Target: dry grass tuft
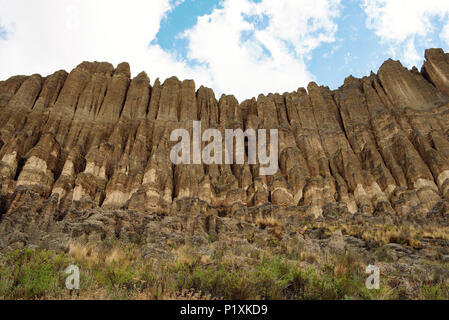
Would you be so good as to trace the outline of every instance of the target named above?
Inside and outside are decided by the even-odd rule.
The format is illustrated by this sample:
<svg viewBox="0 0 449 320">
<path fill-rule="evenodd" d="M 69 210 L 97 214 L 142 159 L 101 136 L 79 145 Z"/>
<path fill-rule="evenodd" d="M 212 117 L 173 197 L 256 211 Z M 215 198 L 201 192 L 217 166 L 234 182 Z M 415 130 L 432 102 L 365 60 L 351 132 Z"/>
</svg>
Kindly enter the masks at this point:
<svg viewBox="0 0 449 320">
<path fill-rule="evenodd" d="M 91 263 L 97 262 L 99 259 L 98 253 L 93 250 L 91 246 L 85 246 L 75 243 L 69 243 L 68 248 L 68 255 L 72 257 L 76 260 L 85 260 Z"/>
</svg>

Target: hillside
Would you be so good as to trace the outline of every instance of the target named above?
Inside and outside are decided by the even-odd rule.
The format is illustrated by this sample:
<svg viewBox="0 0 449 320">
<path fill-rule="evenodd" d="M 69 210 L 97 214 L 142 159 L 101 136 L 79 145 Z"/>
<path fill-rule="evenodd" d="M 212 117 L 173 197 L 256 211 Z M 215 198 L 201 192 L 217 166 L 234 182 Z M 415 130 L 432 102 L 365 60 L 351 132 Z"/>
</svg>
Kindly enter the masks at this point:
<svg viewBox="0 0 449 320">
<path fill-rule="evenodd" d="M 314 83 L 290 93 L 262 95 L 239 103 L 232 95 L 215 96 L 213 90 L 201 86 L 198 90 L 193 80 L 180 81 L 175 76 L 162 83 L 157 79 L 152 87 L 145 71 L 131 79 L 130 67 L 126 62 L 115 67 L 105 62 L 84 62 L 69 73 L 60 71 L 46 77 L 39 75 L 13 77 L 0 83 L 0 252 L 26 248 L 70 254 L 73 243 L 100 251 L 104 244 L 113 242 L 117 246 L 134 244 L 142 258 L 177 262 L 187 247 L 191 258 L 196 257 L 206 265 L 214 265 L 217 249 L 228 253 L 233 265 L 248 266 L 259 259 L 259 254 L 280 255 L 290 261 L 300 261 L 306 266 L 323 265 L 333 257 L 351 255 L 362 264 L 377 263 L 381 268 L 385 286 L 400 290 L 400 298 L 424 298 L 420 288 L 437 286 L 447 293 L 449 248 L 449 56 L 440 49 L 428 49 L 422 71 L 404 68 L 399 61 L 387 60 L 375 74 L 359 79 L 348 77 L 340 88 L 334 91 Z M 279 171 L 273 176 L 260 176 L 259 164 L 227 165 L 173 165 L 170 159 L 170 133 L 177 128 L 191 129 L 194 120 L 201 121 L 202 130 L 217 128 L 224 134 L 224 129 L 279 129 Z M 207 294 L 227 296 L 206 288 L 195 288 Z"/>
</svg>

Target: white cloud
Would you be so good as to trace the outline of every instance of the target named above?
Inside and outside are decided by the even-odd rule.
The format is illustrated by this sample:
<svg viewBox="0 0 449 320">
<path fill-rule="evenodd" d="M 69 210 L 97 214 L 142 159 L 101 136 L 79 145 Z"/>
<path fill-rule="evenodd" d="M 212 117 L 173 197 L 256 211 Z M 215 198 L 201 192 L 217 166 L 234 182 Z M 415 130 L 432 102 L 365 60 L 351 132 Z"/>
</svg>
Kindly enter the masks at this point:
<svg viewBox="0 0 449 320">
<path fill-rule="evenodd" d="M 144 47 L 143 39 L 150 41 L 158 30 L 161 17 L 168 8 L 168 1 L 155 1 L 154 6 L 143 5 L 145 10 L 132 10 L 131 7 L 123 6 L 117 1 L 85 1 L 53 0 L 34 1 L 20 0 L 14 1 L 0 0 L 0 18 L 3 24 L 9 32 L 8 41 L 0 41 L 0 59 L 2 76 L 20 73 L 41 72 L 50 72 L 59 67 L 71 67 L 81 62 L 80 60 L 101 60 L 107 58 L 115 62 L 126 55 L 126 48 L 130 46 L 134 49 L 139 46 Z M 138 40 L 135 36 L 137 32 L 141 33 Z M 142 28 L 138 27 L 140 23 L 144 24 Z M 129 18 L 132 14 L 136 18 Z"/>
<path fill-rule="evenodd" d="M 264 0 L 257 3 L 246 0 L 227 0 L 222 2 L 222 8 L 215 9 L 211 14 L 199 18 L 197 24 L 191 29 L 186 31 L 184 35 L 189 41 L 189 58 L 197 60 L 208 65 L 208 70 L 212 75 L 213 86 L 220 92 L 234 93 L 238 98 L 247 98 L 258 94 L 279 91 L 293 90 L 300 86 L 305 86 L 314 77 L 307 69 L 305 62 L 310 57 L 312 50 L 318 47 L 322 43 L 335 41 L 337 26 L 334 21 L 339 12 L 339 0 L 317 0 L 313 2 L 306 0 L 296 0 L 276 1 Z M 264 17 L 267 21 L 266 25 L 261 27 L 258 22 Z M 242 39 L 242 32 L 250 36 Z M 245 17 L 257 17 L 260 19 L 245 19 Z"/>
<path fill-rule="evenodd" d="M 40 1 L 18 0 L 0 0 L 0 21 L 8 33 L 7 40 L 0 39 L 0 78 L 4 79 L 12 75 L 36 73 L 48 74 L 60 69 L 70 70 L 83 61 L 106 61 L 116 64 L 126 60 L 130 63 L 134 74 L 143 70 L 147 71 L 150 76 L 157 75 L 167 77 L 176 74 L 185 75 L 186 67 L 184 63 L 175 60 L 170 54 L 163 51 L 157 45 L 149 46 L 159 30 L 161 20 L 173 7 L 169 0 L 134 0 L 126 5 L 120 0 L 44 0 Z"/>
<path fill-rule="evenodd" d="M 444 41 L 449 45 L 449 23 L 447 23 L 443 28 L 441 33 L 440 34 L 440 38 Z"/>
<path fill-rule="evenodd" d="M 222 6 L 211 13 L 199 18 L 197 24 L 183 35 L 188 41 L 189 59 L 194 59 L 202 63 L 193 65 L 156 45 L 149 45 L 158 33 L 162 19 L 183 0 L 133 0 L 124 5 L 122 1 L 114 0 L 43 0 L 39 1 L 19 0 L 0 0 L 0 24 L 8 33 L 6 39 L 0 38 L 0 80 L 13 75 L 37 73 L 45 75 L 60 69 L 70 70 L 82 61 L 107 61 L 116 64 L 126 60 L 130 63 L 134 75 L 142 70 L 146 71 L 153 80 L 157 77 L 163 79 L 175 75 L 181 78 L 193 78 L 198 85 L 203 84 L 214 88 L 217 94 L 223 92 L 235 94 L 239 99 L 247 98 L 262 92 L 293 90 L 313 79 L 305 64 L 314 49 L 324 42 L 333 42 L 337 27 L 334 21 L 338 14 L 340 0 L 287 0 L 283 1 L 265 0 L 256 3 L 249 0 L 222 0 Z M 245 19 L 245 16 L 259 17 L 259 20 Z M 258 23 L 264 16 L 266 25 L 262 26 Z M 242 38 L 244 31 L 247 36 Z"/>
<path fill-rule="evenodd" d="M 399 58 L 409 66 L 418 65 L 422 58 L 422 54 L 417 53 L 416 46 L 421 45 L 430 46 L 429 36 L 437 32 L 440 24 L 442 23 L 443 27 L 439 37 L 449 45 L 449 1 L 445 0 L 409 0 L 405 1 L 401 0 L 363 0 L 362 7 L 367 15 L 367 27 L 375 31 L 376 35 L 390 46 L 391 54 Z"/>
</svg>

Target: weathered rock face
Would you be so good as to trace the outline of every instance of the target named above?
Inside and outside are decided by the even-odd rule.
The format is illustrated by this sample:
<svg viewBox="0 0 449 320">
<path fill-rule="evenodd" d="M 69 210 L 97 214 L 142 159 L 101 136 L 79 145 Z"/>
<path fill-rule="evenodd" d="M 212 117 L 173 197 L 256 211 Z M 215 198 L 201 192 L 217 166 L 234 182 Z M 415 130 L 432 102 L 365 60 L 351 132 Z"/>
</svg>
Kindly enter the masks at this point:
<svg viewBox="0 0 449 320">
<path fill-rule="evenodd" d="M 201 87 L 196 91 L 194 81 L 180 81 L 175 76 L 162 83 L 157 79 L 153 86 L 144 71 L 131 80 L 130 66 L 124 62 L 115 69 L 111 64 L 83 62 L 71 72 L 59 71 L 45 78 L 38 75 L 14 77 L 0 83 L 0 177 L 2 213 L 4 219 L 23 210 L 22 202 L 33 208 L 33 202 L 45 202 L 45 212 L 51 211 L 56 220 L 75 210 L 126 210 L 134 215 L 154 213 L 169 215 L 188 200 L 201 203 L 208 216 L 226 215 L 236 206 L 251 208 L 269 204 L 282 208 L 297 207 L 299 211 L 314 218 L 323 218 L 323 209 L 332 204 L 343 206 L 348 213 L 369 216 L 388 214 L 401 219 L 435 217 L 435 212 L 449 204 L 449 55 L 438 49 L 426 50 L 426 61 L 421 72 L 404 68 L 399 61 L 387 60 L 377 73 L 361 79 L 348 77 L 343 86 L 334 91 L 313 83 L 292 93 L 262 95 L 240 103 L 232 96 L 223 95 L 218 101 L 211 89 Z M 178 127 L 192 131 L 192 120 L 201 120 L 202 131 L 215 127 L 224 133 L 224 129 L 279 129 L 279 170 L 274 176 L 259 176 L 259 165 L 219 165 L 215 164 L 173 165 L 170 159 L 170 133 Z M 447 215 L 442 216 L 447 223 Z"/>
</svg>

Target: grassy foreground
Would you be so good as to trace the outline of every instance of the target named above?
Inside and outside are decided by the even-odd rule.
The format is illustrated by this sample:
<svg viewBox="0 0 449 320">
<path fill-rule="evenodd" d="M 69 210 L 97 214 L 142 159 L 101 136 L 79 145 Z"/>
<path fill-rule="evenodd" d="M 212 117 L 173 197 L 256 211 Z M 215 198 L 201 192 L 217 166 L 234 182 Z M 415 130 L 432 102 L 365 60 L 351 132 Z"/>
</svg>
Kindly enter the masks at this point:
<svg viewBox="0 0 449 320">
<path fill-rule="evenodd" d="M 176 249 L 176 258 L 169 262 L 155 259 L 143 259 L 135 246 L 115 247 L 99 253 L 86 246 L 71 245 L 67 253 L 56 253 L 44 250 L 23 249 L 6 252 L 0 256 L 0 299 L 244 299 L 294 299 L 298 300 L 311 299 L 400 299 L 403 293 L 395 283 L 394 278 L 383 278 L 379 290 L 368 290 L 365 286 L 366 276 L 365 271 L 366 265 L 362 265 L 353 257 L 347 254 L 330 258 L 326 261 L 320 263 L 313 257 L 304 255 L 294 258 L 282 254 L 274 255 L 253 255 L 244 253 L 245 258 L 244 263 L 239 263 L 239 258 L 223 250 L 215 250 L 211 256 L 202 256 L 194 253 L 192 249 L 186 246 Z M 446 283 L 420 283 L 416 299 L 449 299 L 449 289 Z M 77 265 L 81 272 L 79 293 L 71 294 L 65 287 L 65 268 L 73 264 Z"/>
</svg>

